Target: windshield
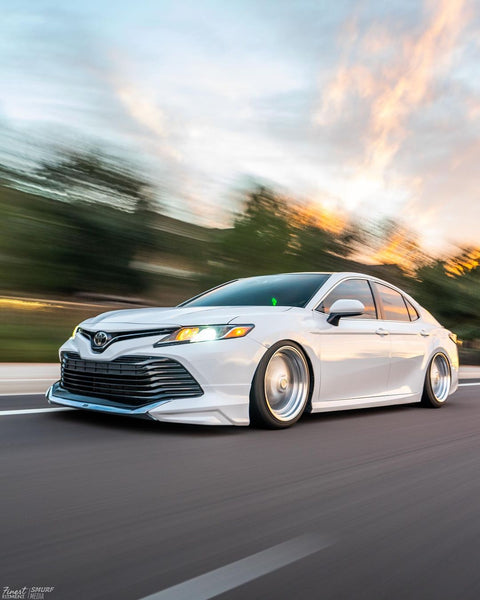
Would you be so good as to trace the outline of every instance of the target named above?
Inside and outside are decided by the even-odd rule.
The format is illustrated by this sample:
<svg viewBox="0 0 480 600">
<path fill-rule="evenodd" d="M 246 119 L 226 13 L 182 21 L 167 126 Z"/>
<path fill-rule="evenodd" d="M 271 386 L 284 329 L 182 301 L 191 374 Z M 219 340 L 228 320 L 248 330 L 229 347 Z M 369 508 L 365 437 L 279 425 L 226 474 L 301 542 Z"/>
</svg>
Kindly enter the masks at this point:
<svg viewBox="0 0 480 600">
<path fill-rule="evenodd" d="M 207 307 L 222 306 L 279 306 L 304 307 L 317 291 L 327 280 L 330 275 L 321 273 L 293 273 L 289 274 L 262 276 L 236 280 L 214 289 L 206 292 L 200 296 L 181 304 L 180 306 L 203 306 Z"/>
</svg>

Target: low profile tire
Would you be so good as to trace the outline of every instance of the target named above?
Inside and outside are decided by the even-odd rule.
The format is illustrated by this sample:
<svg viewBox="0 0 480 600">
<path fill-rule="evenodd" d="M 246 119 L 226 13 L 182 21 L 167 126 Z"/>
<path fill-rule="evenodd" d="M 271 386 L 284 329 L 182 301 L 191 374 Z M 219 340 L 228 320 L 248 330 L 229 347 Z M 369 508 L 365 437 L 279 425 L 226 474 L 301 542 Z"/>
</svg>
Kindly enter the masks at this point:
<svg viewBox="0 0 480 600">
<path fill-rule="evenodd" d="M 422 405 L 431 408 L 438 408 L 444 405 L 449 395 L 451 384 L 451 371 L 448 359 L 443 353 L 440 352 L 435 354 L 431 360 L 427 369 L 423 394 L 422 397 Z"/>
<path fill-rule="evenodd" d="M 263 427 L 274 429 L 285 428 L 290 426 L 300 419 L 309 399 L 311 384 L 311 375 L 308 363 L 303 351 L 296 343 L 289 341 L 281 341 L 272 346 L 265 354 L 259 364 L 252 383 L 250 398 L 250 419 L 252 424 Z"/>
</svg>

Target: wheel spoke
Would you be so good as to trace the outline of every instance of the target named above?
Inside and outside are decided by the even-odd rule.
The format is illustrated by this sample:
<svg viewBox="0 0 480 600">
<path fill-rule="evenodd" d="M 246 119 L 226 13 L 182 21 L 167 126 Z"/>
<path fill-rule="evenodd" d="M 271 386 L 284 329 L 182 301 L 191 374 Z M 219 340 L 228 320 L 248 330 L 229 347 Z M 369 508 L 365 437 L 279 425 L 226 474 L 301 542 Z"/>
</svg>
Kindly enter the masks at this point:
<svg viewBox="0 0 480 600">
<path fill-rule="evenodd" d="M 293 346 L 284 346 L 272 355 L 266 369 L 264 383 L 265 396 L 268 407 L 273 416 L 282 421 L 288 421 L 295 418 L 302 412 L 308 397 L 309 387 L 309 378 L 308 367 L 302 353 Z"/>
<path fill-rule="evenodd" d="M 433 394 L 438 402 L 444 402 L 447 398 L 450 390 L 451 376 L 450 369 L 446 358 L 441 354 L 437 354 L 432 361 L 430 369 L 430 381 Z"/>
</svg>

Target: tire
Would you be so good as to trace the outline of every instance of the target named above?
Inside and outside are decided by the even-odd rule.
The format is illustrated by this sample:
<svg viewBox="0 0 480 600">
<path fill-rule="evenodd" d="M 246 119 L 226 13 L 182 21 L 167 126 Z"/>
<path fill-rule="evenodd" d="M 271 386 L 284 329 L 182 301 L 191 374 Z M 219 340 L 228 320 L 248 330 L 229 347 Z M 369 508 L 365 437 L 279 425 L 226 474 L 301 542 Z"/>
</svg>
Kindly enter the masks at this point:
<svg viewBox="0 0 480 600">
<path fill-rule="evenodd" d="M 451 371 L 449 361 L 445 354 L 441 352 L 437 352 L 432 358 L 427 369 L 423 393 L 421 402 L 423 406 L 430 408 L 439 408 L 444 405 L 449 395 L 451 384 Z"/>
<path fill-rule="evenodd" d="M 305 354 L 299 345 L 285 339 L 273 345 L 264 355 L 257 368 L 252 384 L 250 396 L 250 422 L 255 425 L 272 429 L 277 429 L 289 427 L 299 420 L 303 413 L 310 397 L 311 383 L 311 373 Z"/>
</svg>

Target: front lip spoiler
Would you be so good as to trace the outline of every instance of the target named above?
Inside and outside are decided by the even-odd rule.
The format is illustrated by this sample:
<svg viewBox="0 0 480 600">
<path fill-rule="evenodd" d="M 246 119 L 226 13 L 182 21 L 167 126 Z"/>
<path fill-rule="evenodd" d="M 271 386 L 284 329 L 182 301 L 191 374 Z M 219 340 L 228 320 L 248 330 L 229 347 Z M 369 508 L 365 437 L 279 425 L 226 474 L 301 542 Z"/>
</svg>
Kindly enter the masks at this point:
<svg viewBox="0 0 480 600">
<path fill-rule="evenodd" d="M 67 392 L 60 387 L 60 382 L 56 382 L 46 391 L 46 398 L 49 404 L 96 411 L 106 413 L 130 416 L 135 417 L 153 419 L 148 413 L 151 410 L 170 401 L 166 400 L 159 401 L 133 409 L 119 407 L 110 405 L 98 404 L 95 402 L 95 398 L 85 396 L 81 396 Z M 64 397 L 68 394 L 69 397 Z"/>
</svg>

